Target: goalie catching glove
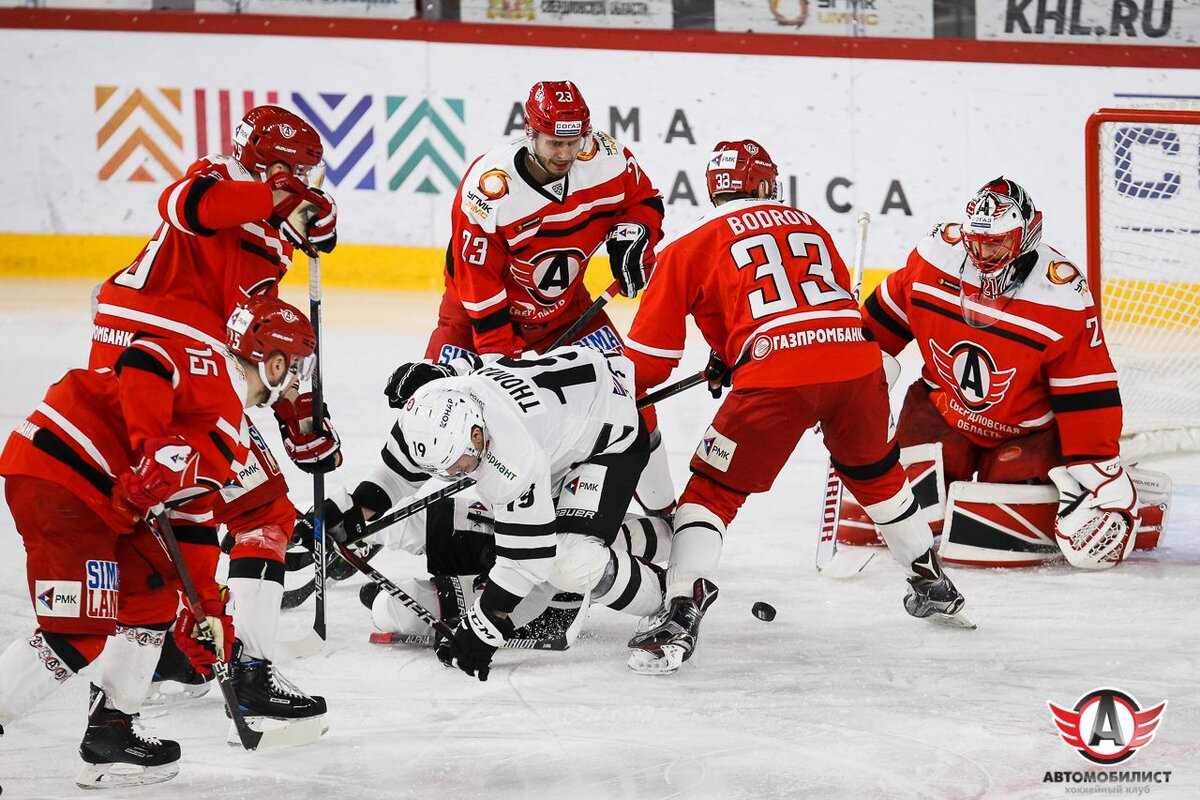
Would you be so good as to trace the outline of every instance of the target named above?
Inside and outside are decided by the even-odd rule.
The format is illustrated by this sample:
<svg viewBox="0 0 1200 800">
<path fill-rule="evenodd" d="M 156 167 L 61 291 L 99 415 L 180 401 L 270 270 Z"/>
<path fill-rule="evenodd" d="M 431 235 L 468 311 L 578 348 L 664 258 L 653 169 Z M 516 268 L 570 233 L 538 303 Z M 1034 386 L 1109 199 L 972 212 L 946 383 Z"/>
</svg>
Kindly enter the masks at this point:
<svg viewBox="0 0 1200 800">
<path fill-rule="evenodd" d="M 615 225 L 609 235 L 606 244 L 613 276 L 619 284 L 621 293 L 627 297 L 635 297 L 646 285 L 655 264 L 655 255 L 650 245 L 650 234 L 646 226 L 640 223 L 624 222 Z"/>
<path fill-rule="evenodd" d="M 1073 463 L 1051 469 L 1048 474 L 1059 491 L 1059 507 L 1055 525 L 1055 538 L 1067 559 L 1074 567 L 1093 570 L 1108 569 L 1122 562 L 1132 549 L 1137 500 L 1136 489 L 1118 457 L 1107 461 Z"/>
<path fill-rule="evenodd" d="M 318 188 L 308 186 L 288 172 L 279 171 L 266 180 L 272 192 L 274 205 L 270 221 L 291 244 L 312 258 L 320 253 L 331 253 L 337 244 L 336 226 L 337 218 L 337 207 L 332 197 Z"/>
<path fill-rule="evenodd" d="M 341 465 L 340 438 L 330 423 L 327 405 L 322 404 L 322 430 L 320 434 L 313 433 L 314 399 L 312 393 L 304 393 L 293 399 L 285 396 L 272 407 L 276 418 L 287 454 L 300 469 L 310 474 L 326 474 Z"/>
<path fill-rule="evenodd" d="M 486 681 L 490 670 L 490 664 L 495 652 L 514 634 L 515 626 L 507 616 L 501 617 L 482 608 L 478 598 L 468 613 L 462 618 L 450 639 L 439 639 L 435 645 L 436 656 L 447 666 L 456 666 L 468 675 L 475 676 L 481 681 Z"/>
</svg>

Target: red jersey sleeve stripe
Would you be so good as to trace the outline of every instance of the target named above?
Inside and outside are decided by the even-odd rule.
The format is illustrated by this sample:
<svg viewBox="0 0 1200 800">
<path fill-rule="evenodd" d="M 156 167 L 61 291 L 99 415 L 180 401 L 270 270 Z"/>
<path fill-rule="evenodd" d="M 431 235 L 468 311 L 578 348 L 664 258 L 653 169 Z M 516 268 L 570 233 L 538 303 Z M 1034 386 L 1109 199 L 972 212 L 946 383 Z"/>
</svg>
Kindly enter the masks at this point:
<svg viewBox="0 0 1200 800">
<path fill-rule="evenodd" d="M 906 323 L 895 319 L 883 306 L 878 298 L 880 292 L 876 291 L 869 296 L 864 304 L 864 310 L 868 317 L 904 342 L 910 341 L 914 338 Z"/>
</svg>

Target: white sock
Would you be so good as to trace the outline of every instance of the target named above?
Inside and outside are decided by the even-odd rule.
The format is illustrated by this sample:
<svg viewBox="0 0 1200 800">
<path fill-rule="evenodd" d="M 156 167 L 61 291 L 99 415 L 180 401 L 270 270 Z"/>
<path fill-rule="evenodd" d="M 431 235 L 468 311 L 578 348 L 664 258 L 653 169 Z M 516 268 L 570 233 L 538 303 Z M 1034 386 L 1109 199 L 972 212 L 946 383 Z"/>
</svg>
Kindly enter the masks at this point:
<svg viewBox="0 0 1200 800">
<path fill-rule="evenodd" d="M 650 436 L 654 441 L 647 465 L 640 476 L 635 493 L 636 499 L 648 511 L 660 511 L 670 508 L 677 500 L 669 468 L 666 449 L 661 436 L 657 430 Z"/>
<path fill-rule="evenodd" d="M 674 532 L 671 545 L 671 561 L 667 575 L 666 596 L 668 600 L 691 596 L 695 580 L 702 577 L 711 578 L 719 563 L 724 535 L 726 528 L 721 519 L 709 509 L 697 503 L 686 503 L 677 509 L 674 519 Z"/>
<path fill-rule="evenodd" d="M 164 631 L 145 628 L 131 628 L 118 625 L 116 634 L 108 638 L 104 651 L 98 660 L 99 674 L 94 682 L 105 691 L 107 706 L 129 714 L 137 713 L 145 700 L 161 650 L 165 636 L 170 634 Z"/>
<path fill-rule="evenodd" d="M 284 588 L 282 584 L 265 578 L 230 577 L 227 582 L 230 592 L 230 609 L 237 637 L 243 642 L 243 658 L 275 660 L 279 619 Z"/>
<path fill-rule="evenodd" d="M 921 518 L 918 506 L 906 481 L 903 488 L 890 499 L 863 508 L 875 524 L 880 534 L 895 559 L 912 575 L 911 562 L 923 554 L 933 545 L 933 536 L 928 524 Z"/>
<path fill-rule="evenodd" d="M 31 636 L 14 641 L 0 655 L 0 725 L 6 725 L 23 715 L 52 693 L 75 673 L 63 662 L 45 642 L 40 632 Z"/>
</svg>

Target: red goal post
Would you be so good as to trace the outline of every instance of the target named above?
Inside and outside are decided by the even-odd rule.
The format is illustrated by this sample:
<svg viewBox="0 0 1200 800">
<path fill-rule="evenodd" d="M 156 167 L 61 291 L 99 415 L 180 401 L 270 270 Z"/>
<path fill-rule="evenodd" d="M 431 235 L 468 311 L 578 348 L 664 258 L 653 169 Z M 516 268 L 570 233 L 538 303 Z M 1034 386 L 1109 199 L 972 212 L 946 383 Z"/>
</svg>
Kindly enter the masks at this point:
<svg viewBox="0 0 1200 800">
<path fill-rule="evenodd" d="M 1104 333 L 1119 373 L 1126 418 L 1121 451 L 1127 457 L 1182 450 L 1200 450 L 1200 100 L 1156 108 L 1103 108 L 1090 117 L 1085 128 L 1087 249 L 1089 284 L 1102 312 Z"/>
</svg>

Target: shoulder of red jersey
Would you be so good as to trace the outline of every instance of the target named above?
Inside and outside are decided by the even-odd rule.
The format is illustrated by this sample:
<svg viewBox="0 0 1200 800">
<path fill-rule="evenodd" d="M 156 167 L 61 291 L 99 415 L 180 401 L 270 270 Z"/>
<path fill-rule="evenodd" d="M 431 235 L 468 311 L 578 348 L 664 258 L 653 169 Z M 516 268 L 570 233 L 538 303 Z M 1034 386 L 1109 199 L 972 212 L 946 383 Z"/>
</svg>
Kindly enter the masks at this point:
<svg viewBox="0 0 1200 800">
<path fill-rule="evenodd" d="M 709 209 L 689 225 L 664 241 L 659 247 L 659 259 L 663 257 L 668 248 L 702 229 L 711 226 L 713 232 L 727 232 L 732 237 L 773 225 L 794 224 L 817 228 L 822 227 L 811 216 L 778 200 L 744 198 L 729 201 Z M 749 214 L 750 220 L 744 219 Z"/>
<path fill-rule="evenodd" d="M 518 172 L 516 161 L 526 149 L 523 138 L 484 153 L 470 166 L 460 185 L 459 209 L 471 222 L 489 232 L 534 216 L 556 201 L 548 194 L 530 185 Z M 631 153 L 605 132 L 597 131 L 591 134 L 566 179 L 568 196 L 590 191 L 622 176 L 628 168 L 640 169 Z"/>
<path fill-rule="evenodd" d="M 1042 244 L 1037 249 L 1037 261 L 1017 293 L 1017 297 L 1026 301 L 1073 312 L 1091 311 L 1094 307 L 1094 300 L 1083 271 L 1050 245 Z"/>
<path fill-rule="evenodd" d="M 198 159 L 189 166 L 186 173 L 188 177 L 207 177 L 243 181 L 251 181 L 255 179 L 239 161 L 230 156 L 215 154 L 211 154 Z"/>
</svg>

